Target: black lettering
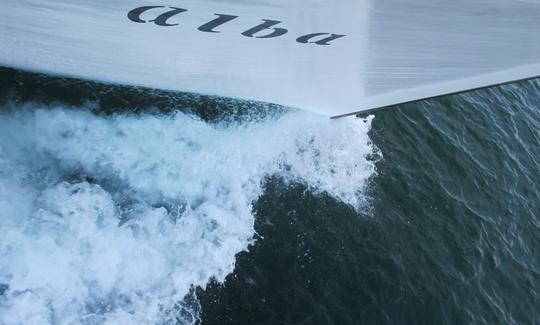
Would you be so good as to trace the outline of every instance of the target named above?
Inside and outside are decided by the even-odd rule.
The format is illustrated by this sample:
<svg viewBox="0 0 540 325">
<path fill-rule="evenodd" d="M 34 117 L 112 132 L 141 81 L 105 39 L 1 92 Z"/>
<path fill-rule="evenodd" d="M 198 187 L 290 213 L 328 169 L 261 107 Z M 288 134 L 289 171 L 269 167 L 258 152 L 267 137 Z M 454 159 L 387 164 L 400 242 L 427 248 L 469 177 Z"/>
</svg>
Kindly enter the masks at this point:
<svg viewBox="0 0 540 325">
<path fill-rule="evenodd" d="M 247 36 L 245 37 L 266 38 L 272 38 L 281 36 L 287 33 L 288 31 L 287 29 L 281 28 L 270 28 L 282 22 L 280 21 L 269 20 L 263 19 L 264 23 L 261 24 L 257 26 L 242 33 L 242 35 Z M 253 36 L 256 34 L 267 29 L 271 29 L 274 31 L 269 34 L 262 36 Z"/>
<path fill-rule="evenodd" d="M 310 34 L 299 37 L 296 41 L 300 43 L 305 43 L 303 44 L 311 43 L 319 45 L 331 45 L 330 42 L 339 38 L 346 36 L 347 35 L 341 35 L 325 33 L 312 33 L 314 34 Z M 331 35 L 325 38 L 315 41 L 311 39 L 318 38 L 325 35 Z"/>
<path fill-rule="evenodd" d="M 134 22 L 139 23 L 146 23 L 146 21 L 141 19 L 141 15 L 145 12 L 152 9 L 160 8 L 164 8 L 164 6 L 144 6 L 142 7 L 136 8 L 132 10 L 128 13 L 128 19 L 129 19 Z"/>
<path fill-rule="evenodd" d="M 170 6 L 170 10 L 157 16 L 154 20 L 144 20 L 141 16 L 146 12 L 153 9 L 166 8 L 165 6 L 142 6 L 129 11 L 127 15 L 128 19 L 137 23 L 142 23 L 153 22 L 157 25 L 162 26 L 176 26 L 180 23 L 171 23 L 169 20 L 179 14 L 189 10 Z M 273 27 L 283 22 L 274 20 L 263 19 L 263 23 L 243 32 L 241 35 L 252 38 L 272 38 L 279 37 L 288 33 L 287 28 L 277 27 Z M 333 41 L 346 36 L 337 34 L 325 33 L 311 33 L 297 38 L 296 41 L 303 44 L 313 44 L 327 46 Z M 239 17 L 235 15 L 221 14 L 215 13 L 216 18 L 198 27 L 199 31 L 210 33 L 221 33 L 217 28 Z"/>
<path fill-rule="evenodd" d="M 219 17 L 203 25 L 198 28 L 199 31 L 214 33 L 219 33 L 219 31 L 213 30 L 216 28 L 224 24 L 237 18 L 238 18 L 238 16 L 230 15 L 218 14 L 214 14 L 218 16 Z"/>
<path fill-rule="evenodd" d="M 180 24 L 169 24 L 167 21 L 171 18 L 183 12 L 185 12 L 188 10 L 182 8 L 170 7 L 170 8 L 174 9 L 172 10 L 162 14 L 155 19 L 156 20 L 150 20 L 153 21 L 156 25 L 163 26 L 175 26 Z"/>
</svg>

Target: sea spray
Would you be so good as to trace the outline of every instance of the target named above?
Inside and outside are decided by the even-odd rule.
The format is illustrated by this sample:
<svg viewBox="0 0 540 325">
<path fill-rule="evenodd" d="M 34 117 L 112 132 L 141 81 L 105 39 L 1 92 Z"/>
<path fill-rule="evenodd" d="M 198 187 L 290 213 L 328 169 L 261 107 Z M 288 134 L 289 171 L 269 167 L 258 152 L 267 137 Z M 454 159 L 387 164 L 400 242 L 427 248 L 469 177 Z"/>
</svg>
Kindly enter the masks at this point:
<svg viewBox="0 0 540 325">
<path fill-rule="evenodd" d="M 234 270 L 236 254 L 246 250 L 254 241 L 254 215 L 251 204 L 263 193 L 266 177 L 279 176 L 286 182 L 301 182 L 314 192 L 324 192 L 358 209 L 365 207 L 364 189 L 375 172 L 373 154 L 378 152 L 367 137 L 372 119 L 330 120 L 324 117 L 297 112 L 244 123 L 207 123 L 179 112 L 166 115 L 138 114 L 95 115 L 82 109 L 37 107 L 27 104 L 0 114 L 0 286 L 0 323 L 49 324 L 121 324 L 195 323 L 198 318 L 199 307 L 192 290 L 195 286 L 204 287 L 212 279 L 222 282 Z"/>
</svg>

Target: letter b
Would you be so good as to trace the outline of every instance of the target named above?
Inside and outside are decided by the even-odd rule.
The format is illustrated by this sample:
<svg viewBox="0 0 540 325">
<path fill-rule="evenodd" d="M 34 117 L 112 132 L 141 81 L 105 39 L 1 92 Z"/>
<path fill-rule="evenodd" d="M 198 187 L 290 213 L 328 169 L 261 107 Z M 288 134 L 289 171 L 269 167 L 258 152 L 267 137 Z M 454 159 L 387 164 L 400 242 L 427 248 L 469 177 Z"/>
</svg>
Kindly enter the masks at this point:
<svg viewBox="0 0 540 325">
<path fill-rule="evenodd" d="M 271 28 L 274 26 L 282 22 L 280 21 L 269 20 L 263 19 L 264 23 L 261 24 L 242 33 L 242 35 L 247 36 L 245 37 L 266 38 L 272 38 L 281 36 L 287 33 L 288 31 L 287 29 L 281 28 Z M 256 34 L 263 31 L 269 29 L 273 30 L 272 32 L 263 36 L 255 36 L 255 33 Z"/>
</svg>

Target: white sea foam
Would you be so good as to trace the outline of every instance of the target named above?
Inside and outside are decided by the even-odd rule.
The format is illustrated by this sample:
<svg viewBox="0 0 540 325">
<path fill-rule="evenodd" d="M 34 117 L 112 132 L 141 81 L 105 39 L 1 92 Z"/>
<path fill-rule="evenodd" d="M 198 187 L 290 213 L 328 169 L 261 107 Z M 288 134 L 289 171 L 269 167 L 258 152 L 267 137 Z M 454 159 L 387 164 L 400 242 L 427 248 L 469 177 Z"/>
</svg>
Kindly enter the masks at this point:
<svg viewBox="0 0 540 325">
<path fill-rule="evenodd" d="M 32 108 L 25 106 L 9 112 L 0 113 L 0 272 L 0 324 L 144 324 L 192 322 L 197 318 L 197 306 L 182 301 L 194 286 L 205 286 L 212 277 L 221 282 L 234 270 L 236 254 L 247 249 L 254 239 L 254 215 L 251 204 L 263 193 L 266 176 L 279 175 L 287 182 L 304 182 L 312 191 L 323 192 L 358 208 L 363 204 L 362 192 L 369 177 L 374 174 L 374 164 L 367 157 L 374 151 L 367 134 L 371 122 L 357 119 L 332 120 L 304 113 L 293 113 L 261 122 L 233 125 L 209 124 L 180 113 L 167 116 L 145 115 L 117 115 L 110 117 L 99 117 L 87 111 L 62 108 Z"/>
</svg>

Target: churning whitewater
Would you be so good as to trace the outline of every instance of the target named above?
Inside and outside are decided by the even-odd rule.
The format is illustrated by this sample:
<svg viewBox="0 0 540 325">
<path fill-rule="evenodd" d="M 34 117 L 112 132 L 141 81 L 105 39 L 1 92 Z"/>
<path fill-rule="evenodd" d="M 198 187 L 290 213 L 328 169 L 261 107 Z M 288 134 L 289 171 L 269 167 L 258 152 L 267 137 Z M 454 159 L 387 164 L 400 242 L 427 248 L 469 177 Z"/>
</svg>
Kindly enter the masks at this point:
<svg viewBox="0 0 540 325">
<path fill-rule="evenodd" d="M 368 136 L 371 120 L 351 119 L 333 120 L 305 113 L 294 112 L 254 122 L 218 123 L 211 124 L 182 113 L 164 115 L 138 114 L 95 115 L 84 108 L 44 107 L 26 104 L 4 109 L 0 114 L 0 286 L 0 324 L 153 324 L 195 323 L 200 309 L 192 291 L 195 286 L 204 287 L 212 279 L 222 282 L 234 270 L 236 254 L 247 249 L 255 240 L 253 204 L 264 191 L 265 179 L 271 176 L 281 177 L 285 183 L 302 182 L 313 192 L 326 193 L 358 209 L 366 206 L 363 192 L 369 179 L 375 172 L 373 154 L 378 155 Z"/>
</svg>

